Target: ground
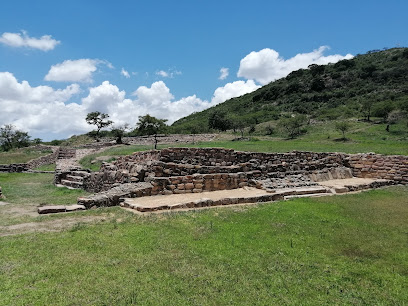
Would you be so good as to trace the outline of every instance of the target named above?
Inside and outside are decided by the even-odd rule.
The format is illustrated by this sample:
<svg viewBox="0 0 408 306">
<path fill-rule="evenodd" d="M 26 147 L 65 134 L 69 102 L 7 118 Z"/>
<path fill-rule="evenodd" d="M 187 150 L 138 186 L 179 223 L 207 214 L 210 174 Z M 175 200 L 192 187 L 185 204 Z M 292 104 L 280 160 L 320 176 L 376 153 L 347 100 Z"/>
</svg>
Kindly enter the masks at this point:
<svg viewBox="0 0 408 306">
<path fill-rule="evenodd" d="M 0 183 L 7 198 L 0 202 L 0 305 L 129 305 L 133 304 L 162 305 L 198 304 L 202 305 L 329 304 L 383 304 L 404 305 L 408 300 L 408 254 L 407 249 L 408 187 L 396 186 L 350 194 L 316 198 L 301 198 L 278 202 L 156 214 L 138 215 L 118 207 L 104 208 L 80 212 L 43 216 L 36 215 L 35 210 L 39 204 L 74 204 L 78 196 L 87 195 L 84 191 L 70 190 L 52 186 L 52 174 L 0 174 Z M 256 142 L 232 143 L 231 147 L 263 149 L 274 145 L 263 140 Z M 407 150 L 397 142 L 384 150 Z M 118 155 L 118 149 L 112 149 L 112 155 Z M 287 145 L 278 143 L 279 150 Z"/>
</svg>

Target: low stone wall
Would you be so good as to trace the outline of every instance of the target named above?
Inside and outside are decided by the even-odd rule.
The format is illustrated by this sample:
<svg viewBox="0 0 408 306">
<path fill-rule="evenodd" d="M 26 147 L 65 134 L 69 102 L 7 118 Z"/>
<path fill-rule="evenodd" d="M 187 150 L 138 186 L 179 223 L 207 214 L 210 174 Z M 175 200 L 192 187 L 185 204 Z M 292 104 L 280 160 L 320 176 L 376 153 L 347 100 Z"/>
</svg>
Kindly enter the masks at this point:
<svg viewBox="0 0 408 306">
<path fill-rule="evenodd" d="M 206 174 L 197 174 L 184 176 L 168 177 L 159 177 L 147 178 L 147 181 L 151 183 L 153 187 L 152 190 L 151 195 L 166 194 L 200 193 L 206 191 L 226 190 L 241 188 L 247 186 L 257 186 L 254 180 L 261 177 L 261 171 L 251 171 L 253 172 Z"/>
<path fill-rule="evenodd" d="M 136 197 L 149 196 L 151 195 L 152 186 L 150 183 L 142 182 L 144 183 L 128 184 L 123 184 L 119 186 L 113 188 L 107 191 L 102 192 L 90 196 L 78 198 L 78 204 L 83 205 L 88 209 L 94 207 L 99 207 L 118 206 L 122 198 L 132 198 Z"/>
<path fill-rule="evenodd" d="M 1 164 L 0 167 L 0 172 L 5 172 L 12 173 L 16 172 L 18 173 L 25 172 L 31 169 L 34 169 L 43 165 L 45 165 L 55 163 L 56 160 L 58 155 L 58 147 L 51 147 L 39 145 L 32 148 L 34 149 L 43 150 L 51 150 L 54 152 L 53 153 L 33 159 L 26 163 Z"/>
<path fill-rule="evenodd" d="M 352 154 L 347 156 L 346 163 L 352 170 L 354 176 L 364 178 L 371 178 L 391 180 L 403 184 L 408 184 L 408 156 L 390 155 L 390 156 L 371 153 L 369 154 Z"/>
<path fill-rule="evenodd" d="M 58 154 L 58 148 L 52 148 L 53 152 L 53 153 L 34 159 L 28 162 L 27 165 L 28 169 L 34 169 L 44 165 L 52 164 L 56 162 Z"/>
<path fill-rule="evenodd" d="M 19 172 L 24 172 L 29 170 L 27 163 L 21 163 L 17 164 L 10 164 L 6 165 L 4 164 L 0 165 L 0 172 L 6 172 L 10 173 Z"/>
<path fill-rule="evenodd" d="M 349 178 L 353 176 L 390 180 L 385 184 L 408 183 L 408 156 L 387 156 L 372 154 L 317 153 L 309 152 L 271 153 L 261 153 L 241 152 L 228 149 L 214 148 L 171 148 L 159 151 L 155 150 L 135 153 L 129 156 L 122 157 L 113 163 L 103 163 L 100 172 L 87 173 L 83 174 L 83 189 L 92 192 L 101 192 L 100 196 L 96 195 L 91 205 L 102 206 L 118 202 L 118 193 L 123 194 L 122 188 L 129 189 L 141 183 L 148 183 L 150 187 L 144 187 L 143 192 L 139 191 L 141 195 L 156 195 L 194 193 L 227 189 L 234 189 L 246 186 L 252 186 L 265 189 L 287 188 L 303 186 L 314 186 L 320 181 Z M 67 176 L 76 174 L 73 172 L 64 174 Z"/>
</svg>

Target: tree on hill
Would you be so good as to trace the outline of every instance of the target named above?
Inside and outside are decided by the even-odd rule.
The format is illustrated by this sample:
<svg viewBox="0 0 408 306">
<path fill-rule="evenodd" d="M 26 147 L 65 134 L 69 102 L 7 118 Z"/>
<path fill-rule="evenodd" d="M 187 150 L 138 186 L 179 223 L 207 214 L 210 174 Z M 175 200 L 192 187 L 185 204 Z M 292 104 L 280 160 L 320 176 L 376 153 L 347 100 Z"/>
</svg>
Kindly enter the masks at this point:
<svg viewBox="0 0 408 306">
<path fill-rule="evenodd" d="M 301 134 L 302 132 L 301 128 L 307 123 L 307 117 L 304 115 L 295 115 L 295 116 L 287 118 L 283 118 L 279 121 L 279 125 L 287 134 L 290 139 L 292 139 Z"/>
<path fill-rule="evenodd" d="M 231 128 L 231 123 L 226 114 L 224 111 L 213 111 L 209 116 L 208 125 L 210 129 L 213 129 L 221 131 L 225 131 Z"/>
<path fill-rule="evenodd" d="M 122 138 L 128 130 L 129 126 L 128 122 L 123 125 L 114 127 L 111 129 L 111 133 L 112 133 L 115 138 L 116 136 L 116 142 L 117 144 L 121 144 L 123 143 Z"/>
<path fill-rule="evenodd" d="M 345 135 L 345 134 L 350 128 L 350 124 L 348 122 L 344 121 L 340 122 L 337 122 L 335 126 L 335 129 L 341 132 L 343 136 L 342 139 L 342 140 L 346 140 L 347 139 Z"/>
<path fill-rule="evenodd" d="M 153 135 L 154 137 L 154 149 L 157 149 L 157 134 L 159 133 L 163 133 L 166 131 L 167 127 L 167 119 L 159 119 L 155 117 L 148 114 L 144 115 L 146 116 L 139 116 L 139 120 L 137 124 L 136 123 L 136 128 L 138 135 L 149 135 L 149 136 Z"/>
<path fill-rule="evenodd" d="M 0 128 L 0 144 L 1 148 L 5 151 L 11 150 L 9 149 L 26 147 L 30 145 L 30 136 L 25 132 L 18 130 L 11 124 L 6 124 Z"/>
<path fill-rule="evenodd" d="M 109 115 L 98 111 L 95 112 L 87 113 L 86 122 L 91 125 L 95 125 L 97 129 L 96 130 L 92 135 L 97 140 L 95 141 L 99 142 L 100 134 L 101 129 L 110 125 L 114 122 L 110 120 L 106 120 L 109 118 Z"/>
<path fill-rule="evenodd" d="M 361 110 L 367 121 L 371 121 L 371 116 L 372 110 L 374 103 L 375 102 L 371 99 L 366 99 L 368 100 L 363 101 Z"/>
</svg>

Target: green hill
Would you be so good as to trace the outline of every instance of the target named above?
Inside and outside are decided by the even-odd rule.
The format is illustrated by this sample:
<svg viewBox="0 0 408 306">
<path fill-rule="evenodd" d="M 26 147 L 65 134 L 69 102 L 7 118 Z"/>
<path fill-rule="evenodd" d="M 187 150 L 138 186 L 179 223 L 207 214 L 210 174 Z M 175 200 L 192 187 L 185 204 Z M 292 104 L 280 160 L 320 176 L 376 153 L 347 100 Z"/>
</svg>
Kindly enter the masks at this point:
<svg viewBox="0 0 408 306">
<path fill-rule="evenodd" d="M 173 132 L 204 132 L 209 130 L 208 123 L 210 115 L 216 113 L 226 114 L 231 121 L 240 122 L 247 126 L 278 119 L 296 113 L 307 115 L 310 118 L 320 120 L 330 120 L 371 115 L 385 118 L 390 111 L 394 109 L 408 110 L 408 48 L 395 48 L 382 51 L 371 51 L 363 55 L 358 55 L 350 60 L 343 60 L 334 64 L 324 65 L 312 65 L 307 69 L 302 69 L 293 72 L 286 77 L 270 83 L 251 93 L 230 100 L 198 113 L 194 113 L 175 122 L 172 126 Z"/>
</svg>

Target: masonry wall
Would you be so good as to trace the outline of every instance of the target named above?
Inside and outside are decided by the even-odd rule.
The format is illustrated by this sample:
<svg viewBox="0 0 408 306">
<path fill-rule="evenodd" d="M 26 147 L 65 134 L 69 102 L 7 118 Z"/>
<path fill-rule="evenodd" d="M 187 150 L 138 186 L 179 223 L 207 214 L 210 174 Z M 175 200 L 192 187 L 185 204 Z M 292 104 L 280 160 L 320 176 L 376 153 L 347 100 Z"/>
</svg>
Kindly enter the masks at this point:
<svg viewBox="0 0 408 306">
<path fill-rule="evenodd" d="M 408 156 L 391 155 L 369 154 L 350 154 L 345 159 L 346 165 L 352 169 L 354 176 L 364 178 L 386 179 L 395 181 L 402 184 L 408 184 Z"/>
<path fill-rule="evenodd" d="M 84 178 L 83 188 L 88 191 L 93 192 L 105 191 L 118 185 L 127 183 L 150 182 L 153 186 L 153 194 L 185 193 L 237 188 L 248 185 L 253 180 L 272 179 L 283 175 L 298 174 L 307 176 L 314 181 L 320 181 L 329 179 L 350 177 L 350 172 L 357 177 L 364 177 L 393 180 L 402 183 L 408 183 L 408 175 L 407 156 L 387 156 L 375 154 L 355 154 L 300 152 L 296 151 L 289 153 L 261 153 L 243 152 L 219 148 L 170 148 L 168 149 L 136 152 L 131 155 L 122 157 L 113 163 L 104 163 L 99 172 L 92 172 Z"/>
<path fill-rule="evenodd" d="M 38 148 L 36 149 L 47 150 L 51 150 L 54 152 L 53 153 L 34 159 L 26 163 L 1 164 L 0 167 L 0 172 L 10 172 L 8 173 L 17 172 L 24 172 L 41 166 L 44 165 L 55 163 L 58 153 L 58 148 L 54 147 L 40 146 L 36 146 L 38 147 L 33 147 L 33 149 Z"/>
</svg>

